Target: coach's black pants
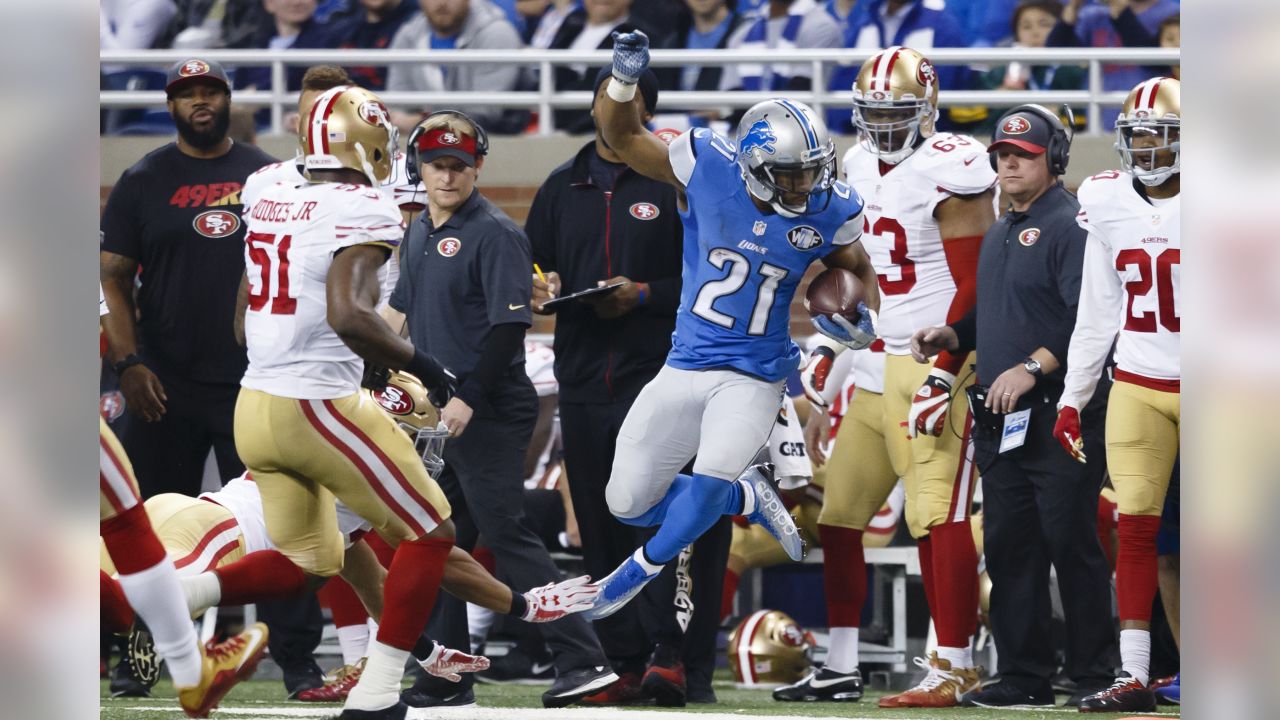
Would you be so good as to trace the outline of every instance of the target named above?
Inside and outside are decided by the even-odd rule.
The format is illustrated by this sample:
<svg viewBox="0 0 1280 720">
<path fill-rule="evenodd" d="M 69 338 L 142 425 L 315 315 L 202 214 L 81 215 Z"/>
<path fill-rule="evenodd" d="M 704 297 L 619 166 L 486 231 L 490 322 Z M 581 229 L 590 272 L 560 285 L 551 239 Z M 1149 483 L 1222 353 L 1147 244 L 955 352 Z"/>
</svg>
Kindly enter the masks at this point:
<svg viewBox="0 0 1280 720">
<path fill-rule="evenodd" d="M 1104 381 L 1082 419 L 1088 465 L 1081 465 L 1069 456 L 1052 435 L 1059 392 L 1034 389 L 1017 407 L 1032 409 L 1025 445 L 996 456 L 996 441 L 978 440 L 976 449 L 983 485 L 985 559 L 992 583 L 990 616 L 999 658 L 999 672 L 1004 682 L 1017 683 L 1029 692 L 1045 689 L 1058 666 L 1051 631 L 1050 564 L 1055 568 L 1065 617 L 1065 673 L 1083 686 L 1110 682 L 1117 650 L 1111 615 L 1110 569 L 1096 532 L 1098 501 L 1105 469 L 1105 451 L 1102 434 L 1107 385 Z"/>
<path fill-rule="evenodd" d="M 245 468 L 236 451 L 233 433 L 234 410 L 240 387 L 238 383 L 198 383 L 170 373 L 157 374 L 167 395 L 166 412 L 158 422 L 147 422 L 127 410 L 121 421 L 121 443 L 132 464 L 143 499 L 162 493 L 178 493 L 194 497 L 200 493 L 206 460 L 211 450 L 215 453 L 219 475 L 223 483 L 243 473 Z"/>
<path fill-rule="evenodd" d="M 470 551 L 481 534 L 496 559 L 498 577 L 520 592 L 561 578 L 544 544 L 527 522 L 524 512 L 523 461 L 537 415 L 537 396 L 521 366 L 518 378 L 512 373 L 493 394 L 492 407 L 478 408 L 463 434 L 446 442 L 443 454 L 445 465 L 439 483 L 451 504 L 457 546 Z M 576 668 L 605 665 L 607 661 L 589 622 L 577 614 L 538 627 L 551 650 L 558 674 Z M 442 592 L 429 627 L 429 635 L 451 648 L 468 648 L 470 643 L 465 603 Z M 469 673 L 463 683 L 472 682 Z"/>
<path fill-rule="evenodd" d="M 723 577 L 731 536 L 731 526 L 727 517 L 707 531 L 693 546 L 693 556 L 686 565 L 678 560 L 668 564 L 660 576 L 650 583 L 636 599 L 611 616 L 594 624 L 609 659 L 619 671 L 641 671 L 654 645 L 663 644 L 682 650 L 689 683 L 709 683 L 715 664 L 715 644 Z M 634 398 L 611 402 L 593 403 L 560 402 L 560 417 L 567 478 L 582 541 L 585 571 L 595 578 L 606 577 L 655 532 L 657 528 L 637 528 L 619 522 L 609 510 L 605 493 L 613 465 L 617 437 Z"/>
</svg>

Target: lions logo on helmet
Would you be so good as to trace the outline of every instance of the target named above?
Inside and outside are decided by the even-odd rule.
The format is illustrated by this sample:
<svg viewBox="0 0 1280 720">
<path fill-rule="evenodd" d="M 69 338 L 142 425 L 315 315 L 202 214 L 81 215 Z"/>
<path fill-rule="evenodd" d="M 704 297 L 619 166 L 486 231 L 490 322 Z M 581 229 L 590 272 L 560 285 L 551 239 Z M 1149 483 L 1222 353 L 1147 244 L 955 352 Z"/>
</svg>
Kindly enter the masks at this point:
<svg viewBox="0 0 1280 720">
<path fill-rule="evenodd" d="M 777 138 L 767 120 L 762 119 L 754 123 L 747 132 L 740 144 L 740 152 L 747 153 L 756 148 L 768 154 L 775 154 L 775 145 Z"/>
<path fill-rule="evenodd" d="M 729 663 L 736 684 L 740 687 L 756 688 L 781 686 L 798 681 L 812 664 L 812 656 L 816 643 L 812 635 L 783 612 L 775 610 L 759 610 L 746 617 L 731 633 L 727 650 Z"/>
</svg>

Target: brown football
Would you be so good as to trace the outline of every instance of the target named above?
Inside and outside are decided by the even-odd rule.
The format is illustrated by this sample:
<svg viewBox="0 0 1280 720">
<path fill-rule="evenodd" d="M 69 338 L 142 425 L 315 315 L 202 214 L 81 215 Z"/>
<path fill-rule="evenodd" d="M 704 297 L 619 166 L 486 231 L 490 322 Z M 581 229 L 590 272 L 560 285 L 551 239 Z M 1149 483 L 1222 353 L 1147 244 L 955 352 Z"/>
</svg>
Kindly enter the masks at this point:
<svg viewBox="0 0 1280 720">
<path fill-rule="evenodd" d="M 809 285 L 805 295 L 804 306 L 811 316 L 825 315 L 829 317 L 840 314 L 855 323 L 859 320 L 858 303 L 865 301 L 865 290 L 859 279 L 851 271 L 841 268 L 828 268 L 815 277 Z"/>
</svg>

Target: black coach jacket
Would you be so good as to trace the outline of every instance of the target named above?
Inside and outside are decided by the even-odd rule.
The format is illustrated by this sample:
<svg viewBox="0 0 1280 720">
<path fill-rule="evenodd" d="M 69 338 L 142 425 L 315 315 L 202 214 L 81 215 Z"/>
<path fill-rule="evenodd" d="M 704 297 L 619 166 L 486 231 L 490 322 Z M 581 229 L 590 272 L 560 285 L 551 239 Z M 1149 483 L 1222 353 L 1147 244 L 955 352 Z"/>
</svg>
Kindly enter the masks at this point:
<svg viewBox="0 0 1280 720">
<path fill-rule="evenodd" d="M 569 161 L 554 170 L 535 195 L 525 227 L 532 249 L 533 260 L 546 272 L 559 272 L 563 295 L 596 286 L 598 281 L 621 275 L 650 286 L 646 303 L 615 319 L 600 319 L 589 304 L 574 302 L 561 307 L 556 314 L 555 369 L 562 401 L 592 403 L 631 399 L 661 368 L 669 351 L 681 292 L 683 228 L 678 212 L 676 188 L 626 169 L 611 188 L 598 187 L 590 177 L 589 159 L 596 148 L 592 140 Z"/>
</svg>

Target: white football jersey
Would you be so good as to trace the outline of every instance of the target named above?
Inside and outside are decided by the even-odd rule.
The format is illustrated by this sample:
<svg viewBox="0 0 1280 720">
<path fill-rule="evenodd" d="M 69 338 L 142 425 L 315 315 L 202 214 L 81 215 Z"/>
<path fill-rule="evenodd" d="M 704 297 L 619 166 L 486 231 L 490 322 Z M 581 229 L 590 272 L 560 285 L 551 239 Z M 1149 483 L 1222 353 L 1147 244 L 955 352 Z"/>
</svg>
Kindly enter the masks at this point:
<svg viewBox="0 0 1280 720">
<path fill-rule="evenodd" d="M 884 394 L 884 379 L 885 357 L 884 345 L 883 341 L 877 341 L 867 348 L 849 353 L 853 355 L 852 374 L 853 382 L 855 386 L 869 392 Z"/>
<path fill-rule="evenodd" d="M 327 322 L 326 280 L 335 253 L 342 248 L 362 244 L 378 245 L 394 251 L 401 241 L 403 230 L 400 212 L 386 194 L 368 186 L 344 184 L 270 182 L 270 176 L 253 175 L 246 183 L 242 193 L 246 229 L 246 267 L 249 283 L 249 305 L 244 324 L 250 362 L 241 385 L 278 396 L 302 399 L 333 399 L 357 392 L 363 369 L 363 361 L 343 343 Z M 379 276 L 385 284 L 385 265 Z"/>
<path fill-rule="evenodd" d="M 1077 195 L 1081 205 L 1076 222 L 1089 232 L 1083 267 L 1080 301 L 1068 356 L 1068 372 L 1061 404 L 1079 408 L 1089 401 L 1113 341 L 1116 345 L 1116 370 L 1154 380 L 1171 381 L 1180 380 L 1180 195 L 1167 200 L 1150 202 L 1135 188 L 1133 175 L 1117 171 L 1108 171 L 1084 180 Z"/>
<path fill-rule="evenodd" d="M 889 354 L 903 355 L 910 354 L 910 338 L 917 329 L 945 323 L 956 288 L 947 260 L 937 222 L 933 215 L 936 205 L 954 195 L 974 195 L 992 188 L 997 181 L 983 144 L 967 135 L 941 134 L 928 138 L 913 154 L 882 176 L 878 157 L 858 142 L 844 155 L 843 166 L 846 180 L 865 200 L 863 244 L 878 274 L 881 299 L 878 330 Z"/>
</svg>

